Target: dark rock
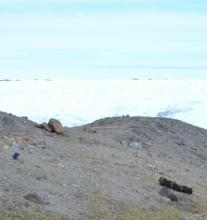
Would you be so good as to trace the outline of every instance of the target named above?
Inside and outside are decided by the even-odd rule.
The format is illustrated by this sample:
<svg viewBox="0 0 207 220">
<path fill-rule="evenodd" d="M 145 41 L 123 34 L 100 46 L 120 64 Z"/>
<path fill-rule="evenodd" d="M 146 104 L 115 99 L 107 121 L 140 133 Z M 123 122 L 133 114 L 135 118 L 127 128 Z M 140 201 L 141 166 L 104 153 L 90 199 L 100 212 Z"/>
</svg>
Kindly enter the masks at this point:
<svg viewBox="0 0 207 220">
<path fill-rule="evenodd" d="M 178 199 L 176 195 L 169 189 L 165 187 L 164 187 L 159 191 L 161 192 L 159 192 L 161 196 L 169 198 L 171 201 L 178 202 Z"/>
<path fill-rule="evenodd" d="M 87 132 L 92 133 L 97 133 L 97 129 L 93 127 L 88 127 L 90 128 L 86 129 Z"/>
<path fill-rule="evenodd" d="M 48 124 L 52 131 L 53 132 L 57 134 L 64 134 L 64 129 L 61 123 L 61 122 L 56 119 L 50 119 L 48 123 Z"/>
<path fill-rule="evenodd" d="M 185 144 L 183 140 L 175 140 L 175 143 L 180 146 L 185 146 Z"/>
<path fill-rule="evenodd" d="M 43 200 L 38 194 L 34 193 L 29 193 L 25 195 L 24 198 L 25 199 L 37 204 L 48 204 L 48 202 L 43 201 Z"/>
<path fill-rule="evenodd" d="M 38 138 L 40 139 L 34 139 L 33 141 L 33 145 L 37 146 L 41 148 L 42 148 L 42 149 L 47 147 L 47 143 L 44 139 Z"/>
<path fill-rule="evenodd" d="M 52 130 L 50 126 L 46 123 L 45 122 L 43 123 L 38 125 L 38 127 L 44 129 L 49 132 L 53 131 Z"/>
<path fill-rule="evenodd" d="M 176 191 L 185 193 L 190 194 L 194 193 L 193 192 L 192 188 L 190 188 L 186 186 L 178 185 L 177 183 L 162 177 L 160 177 L 159 182 L 160 185 L 172 189 Z"/>
</svg>

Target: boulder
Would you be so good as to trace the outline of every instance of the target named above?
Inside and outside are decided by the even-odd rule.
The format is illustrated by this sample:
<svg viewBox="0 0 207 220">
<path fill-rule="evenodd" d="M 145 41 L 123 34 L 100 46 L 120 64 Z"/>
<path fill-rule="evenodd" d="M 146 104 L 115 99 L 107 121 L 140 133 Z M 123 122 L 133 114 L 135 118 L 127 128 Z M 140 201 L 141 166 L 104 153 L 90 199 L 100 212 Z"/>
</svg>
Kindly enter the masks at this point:
<svg viewBox="0 0 207 220">
<path fill-rule="evenodd" d="M 174 202 L 178 202 L 178 198 L 177 197 L 171 190 L 166 187 L 162 187 L 162 189 L 160 191 L 160 195 L 169 199 Z"/>
<path fill-rule="evenodd" d="M 53 131 L 52 130 L 50 126 L 46 123 L 45 122 L 37 126 L 40 128 L 44 129 L 49 132 Z"/>
<path fill-rule="evenodd" d="M 56 119 L 50 119 L 48 123 L 48 124 L 52 131 L 53 132 L 57 134 L 64 134 L 64 129 L 60 121 Z"/>
</svg>

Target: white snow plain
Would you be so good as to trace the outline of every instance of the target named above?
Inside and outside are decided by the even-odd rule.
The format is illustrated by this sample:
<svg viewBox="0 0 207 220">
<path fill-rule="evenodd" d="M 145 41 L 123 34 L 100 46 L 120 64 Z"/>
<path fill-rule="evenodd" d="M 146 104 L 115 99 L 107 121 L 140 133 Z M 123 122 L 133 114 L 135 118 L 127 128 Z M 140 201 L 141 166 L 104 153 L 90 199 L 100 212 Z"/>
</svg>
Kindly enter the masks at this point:
<svg viewBox="0 0 207 220">
<path fill-rule="evenodd" d="M 0 81 L 0 110 L 20 116 L 28 116 L 28 118 L 37 122 L 46 122 L 51 118 L 58 118 L 66 126 L 71 127 L 86 124 L 98 119 L 106 117 L 127 115 L 134 116 L 158 116 L 179 119 L 200 127 L 207 128 L 207 81 L 203 80 L 104 80 L 84 80 L 46 81 L 31 80 L 27 81 Z"/>
</svg>

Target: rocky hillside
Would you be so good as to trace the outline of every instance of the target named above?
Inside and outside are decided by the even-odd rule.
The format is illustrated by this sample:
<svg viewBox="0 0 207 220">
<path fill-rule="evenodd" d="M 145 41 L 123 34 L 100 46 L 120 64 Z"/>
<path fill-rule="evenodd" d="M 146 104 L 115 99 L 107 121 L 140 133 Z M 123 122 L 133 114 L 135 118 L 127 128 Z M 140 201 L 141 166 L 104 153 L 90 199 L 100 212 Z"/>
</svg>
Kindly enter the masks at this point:
<svg viewBox="0 0 207 220">
<path fill-rule="evenodd" d="M 90 220 L 88 219 L 121 220 L 189 220 L 193 219 L 200 220 L 207 220 L 207 131 L 203 129 L 176 120 L 161 118 L 125 117 L 105 118 L 84 126 L 72 128 L 64 128 L 64 134 L 57 134 L 45 124 L 43 126 L 29 120 L 25 117 L 20 118 L 0 111 L 0 219 L 31 220 L 41 219 Z M 179 192 L 159 184 L 159 177 L 166 178 L 175 182 L 179 185 L 185 185 L 193 190 L 192 194 Z M 15 152 L 18 156 L 14 157 Z"/>
</svg>

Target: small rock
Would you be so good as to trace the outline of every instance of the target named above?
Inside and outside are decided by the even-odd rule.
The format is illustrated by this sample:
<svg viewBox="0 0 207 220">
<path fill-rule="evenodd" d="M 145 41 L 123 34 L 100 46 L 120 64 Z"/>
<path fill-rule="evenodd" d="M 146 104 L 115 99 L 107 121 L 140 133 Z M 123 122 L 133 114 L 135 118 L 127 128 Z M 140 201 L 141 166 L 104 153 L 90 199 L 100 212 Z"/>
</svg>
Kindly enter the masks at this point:
<svg viewBox="0 0 207 220">
<path fill-rule="evenodd" d="M 29 150 L 30 149 L 33 149 L 35 147 L 32 145 L 28 145 Z"/>
<path fill-rule="evenodd" d="M 144 141 L 143 143 L 148 146 L 152 146 L 152 142 L 150 141 Z"/>
<path fill-rule="evenodd" d="M 124 140 L 123 139 L 121 143 L 124 147 L 128 147 L 128 145 L 127 141 Z"/>
<path fill-rule="evenodd" d="M 72 184 L 73 187 L 78 187 L 78 188 L 82 186 L 77 184 Z"/>
<path fill-rule="evenodd" d="M 7 145 L 5 146 L 3 146 L 3 150 L 6 150 L 12 147 Z"/>
<path fill-rule="evenodd" d="M 59 121 L 55 119 L 50 119 L 48 123 L 49 127 L 51 128 L 52 132 L 55 132 L 57 134 L 64 134 L 64 129 L 60 121 Z"/>
<path fill-rule="evenodd" d="M 194 151 L 198 151 L 198 148 L 194 147 L 190 148 Z"/>
<path fill-rule="evenodd" d="M 42 200 L 42 199 L 38 194 L 34 193 L 29 193 L 23 197 L 25 198 L 24 199 L 28 200 L 34 203 L 41 204 L 47 204 L 49 203 Z"/>
<path fill-rule="evenodd" d="M 97 132 L 96 128 L 92 127 L 91 127 L 87 129 L 87 132 L 92 133 L 97 133 Z"/>
<path fill-rule="evenodd" d="M 64 168 L 65 166 L 63 164 L 59 163 L 58 166 L 59 167 Z"/>
<path fill-rule="evenodd" d="M 20 118 L 27 120 L 28 120 L 28 117 L 27 116 L 23 116 Z"/>
<path fill-rule="evenodd" d="M 185 146 L 185 144 L 183 140 L 176 140 L 175 143 L 180 146 Z"/>
<path fill-rule="evenodd" d="M 3 177 L 4 180 L 8 180 L 10 178 L 6 176 Z"/>
<path fill-rule="evenodd" d="M 48 180 L 47 176 L 43 174 L 43 175 L 38 176 L 35 178 L 39 181 L 44 180 Z"/>
<path fill-rule="evenodd" d="M 147 167 L 155 171 L 156 170 L 158 170 L 158 166 L 148 163 L 149 164 L 146 164 Z"/>
<path fill-rule="evenodd" d="M 45 148 L 47 144 L 44 140 L 45 139 L 35 139 L 33 143 L 33 145 L 43 148 Z"/>
<path fill-rule="evenodd" d="M 143 150 L 143 145 L 141 143 L 137 142 L 132 142 L 129 144 L 129 148 L 130 146 L 131 148 L 139 150 Z"/>
</svg>

